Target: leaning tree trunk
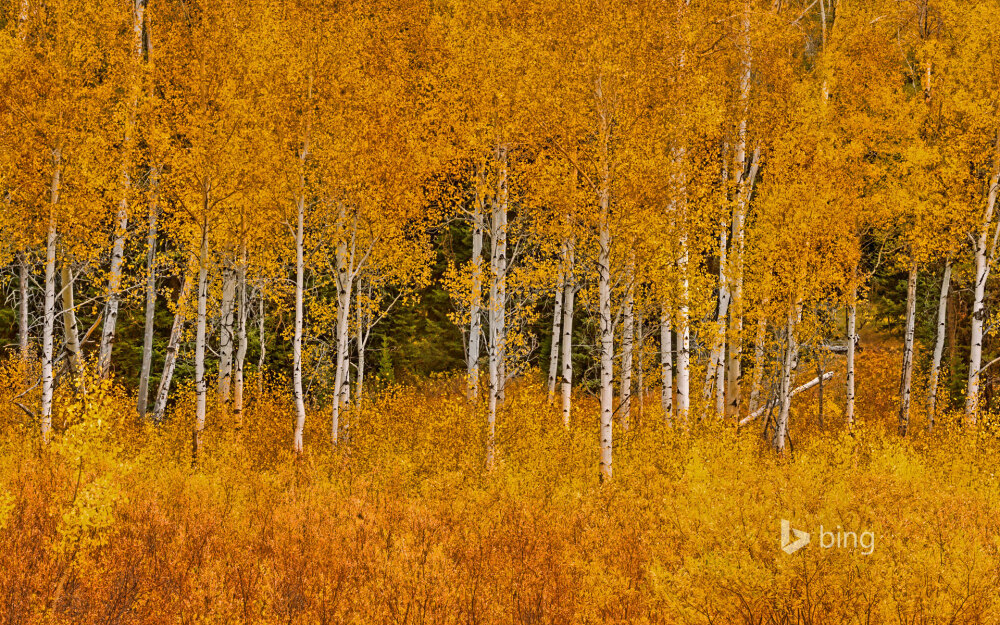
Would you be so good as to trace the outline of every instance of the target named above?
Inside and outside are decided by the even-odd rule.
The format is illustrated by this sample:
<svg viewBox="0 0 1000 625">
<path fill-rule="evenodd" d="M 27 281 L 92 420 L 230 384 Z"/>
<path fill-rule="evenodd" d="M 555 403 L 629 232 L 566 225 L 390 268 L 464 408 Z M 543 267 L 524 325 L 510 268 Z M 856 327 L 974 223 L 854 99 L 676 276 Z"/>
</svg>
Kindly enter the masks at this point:
<svg viewBox="0 0 1000 625">
<path fill-rule="evenodd" d="M 995 147 L 994 168 L 981 227 L 976 245 L 975 258 L 976 278 L 972 313 L 968 385 L 966 396 L 966 418 L 974 425 L 977 419 L 982 352 L 983 333 L 985 318 L 984 304 L 987 280 L 991 269 L 991 264 L 995 251 L 997 237 L 1000 233 L 1000 222 L 996 227 L 993 248 L 988 250 L 989 234 L 992 225 L 1000 178 L 1000 130 L 998 128 Z"/>
<path fill-rule="evenodd" d="M 772 445 L 779 454 L 784 452 L 788 429 L 788 424 L 792 394 L 793 375 L 797 364 L 798 356 L 798 345 L 796 335 L 796 324 L 797 316 L 794 310 L 789 310 L 786 334 L 786 349 L 781 370 L 780 393 L 779 399 L 780 403 L 780 408 Z"/>
<path fill-rule="evenodd" d="M 152 353 L 154 334 L 154 327 L 156 300 L 156 267 L 155 263 L 158 222 L 158 170 L 150 166 L 149 173 L 150 195 L 149 199 L 146 267 L 146 290 L 144 324 L 143 355 L 139 379 L 139 385 L 137 401 L 137 411 L 140 417 L 144 417 L 147 410 L 149 381 L 152 363 Z"/>
<path fill-rule="evenodd" d="M 565 275 L 564 271 L 561 266 L 558 274 L 556 287 L 554 295 L 554 306 L 548 374 L 548 401 L 551 406 L 554 402 L 556 382 L 558 377 L 560 325 L 562 311 Z M 563 251 L 560 263 L 564 263 L 565 252 Z"/>
<path fill-rule="evenodd" d="M 294 452 L 303 453 L 304 429 L 306 417 L 302 377 L 302 343 L 304 312 L 304 233 L 305 197 L 301 192 L 297 200 L 297 222 L 295 234 L 296 266 L 293 343 L 292 347 L 293 355 L 293 394 L 296 407 L 296 419 L 294 431 Z M 264 319 L 263 310 L 263 296 L 260 298 L 261 309 L 258 321 L 262 324 Z M 264 335 L 261 329 L 261 355 L 264 351 Z"/>
<path fill-rule="evenodd" d="M 936 329 L 936 339 L 928 386 L 928 417 L 927 430 L 933 429 L 936 418 L 937 392 L 939 377 L 945 342 L 948 301 L 952 269 L 952 260 L 950 256 L 946 261 L 940 291 Z"/>
<path fill-rule="evenodd" d="M 488 418 L 486 465 L 488 470 L 492 470 L 495 464 L 496 446 L 495 430 L 498 405 L 503 399 L 506 376 L 503 364 L 506 356 L 506 288 L 507 258 L 507 195 L 508 191 L 507 170 L 507 148 L 497 147 L 497 160 L 500 165 L 500 173 L 497 184 L 497 191 L 494 197 L 491 221 L 491 281 L 489 311 L 490 333 Z"/>
<path fill-rule="evenodd" d="M 914 355 L 914 343 L 916 308 L 917 263 L 913 261 L 909 272 L 907 296 L 906 329 L 904 344 L 904 352 L 901 381 L 901 401 L 899 419 L 899 434 L 905 436 L 908 432 L 910 413 L 911 386 Z"/>
<path fill-rule="evenodd" d="M 619 412 L 619 420 L 623 430 L 627 432 L 630 426 L 634 338 L 635 329 L 634 308 L 634 256 L 630 261 L 626 278 L 628 282 L 623 307 L 623 321 L 622 354 Z"/>
<path fill-rule="evenodd" d="M 207 209 L 206 215 L 203 219 L 198 267 L 197 313 L 196 330 L 195 361 L 196 424 L 193 436 L 193 454 L 197 458 L 201 446 L 201 436 L 206 421 L 207 395 L 205 372 L 206 332 L 207 326 L 208 254 Z M 208 203 L 206 198 L 206 210 Z"/>
<path fill-rule="evenodd" d="M 177 301 L 172 327 L 165 354 L 164 365 L 155 397 L 153 413 L 153 420 L 158 423 L 163 420 L 172 382 L 172 378 L 175 368 L 186 319 L 186 308 L 193 282 L 190 269 L 182 279 L 179 297 Z"/>
<path fill-rule="evenodd" d="M 219 406 L 224 406 L 229 402 L 231 389 L 234 345 L 235 305 L 237 282 L 236 272 L 233 267 L 231 261 L 227 260 L 224 265 L 222 275 L 223 280 L 220 307 L 220 338 L 217 397 Z"/>
<path fill-rule="evenodd" d="M 237 270 L 237 300 L 238 306 L 237 329 L 237 348 L 234 367 L 234 388 L 233 409 L 237 429 L 243 427 L 244 381 L 244 366 L 247 349 L 247 298 L 246 285 L 247 251 L 244 244 L 241 251 L 241 260 Z"/>
<path fill-rule="evenodd" d="M 671 321 L 669 312 L 665 304 L 661 310 L 660 331 L 660 357 L 662 384 L 662 394 L 661 401 L 665 419 L 668 426 L 672 426 L 674 409 L 673 402 L 673 354 Z"/>
<path fill-rule="evenodd" d="M 43 321 L 41 379 L 41 409 L 40 428 L 43 442 L 48 444 L 52 425 L 52 403 L 54 388 L 53 363 L 53 340 L 55 319 L 56 261 L 56 252 L 57 236 L 55 216 L 59 198 L 61 175 L 61 151 L 57 147 L 53 152 L 53 175 L 50 194 L 50 208 L 46 247 L 45 284 Z"/>
<path fill-rule="evenodd" d="M 563 426 L 568 430 L 571 420 L 571 402 L 573 373 L 572 350 L 572 342 L 575 302 L 575 241 L 571 238 L 566 240 L 565 248 L 566 252 L 562 317 L 561 328 L 562 335 L 561 346 L 562 355 L 561 378 L 561 391 Z"/>
<path fill-rule="evenodd" d="M 471 401 L 478 397 L 480 376 L 479 369 L 480 349 L 481 343 L 483 261 L 482 255 L 484 231 L 484 209 L 485 169 L 481 165 L 477 177 L 476 192 L 473 210 L 472 249 L 471 267 L 472 271 L 472 286 L 470 310 L 470 326 L 467 356 L 467 397 Z"/>
</svg>

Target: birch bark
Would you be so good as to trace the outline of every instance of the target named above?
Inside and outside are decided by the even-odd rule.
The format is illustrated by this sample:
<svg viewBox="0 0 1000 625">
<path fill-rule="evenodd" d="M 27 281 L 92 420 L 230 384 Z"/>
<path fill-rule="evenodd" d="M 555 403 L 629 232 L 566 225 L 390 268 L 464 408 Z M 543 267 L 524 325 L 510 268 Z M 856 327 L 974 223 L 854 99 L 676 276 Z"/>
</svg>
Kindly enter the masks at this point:
<svg viewBox="0 0 1000 625">
<path fill-rule="evenodd" d="M 931 430 L 935 424 L 937 401 L 937 389 L 945 342 L 948 301 L 952 269 L 952 260 L 950 256 L 946 261 L 941 285 L 936 326 L 936 338 L 928 386 L 928 418 L 927 429 Z"/>
<path fill-rule="evenodd" d="M 673 401 L 673 359 L 672 332 L 670 315 L 665 304 L 661 310 L 660 331 L 660 341 L 661 345 L 660 354 L 662 386 L 661 401 L 666 422 L 669 426 L 673 425 L 674 406 Z"/>
<path fill-rule="evenodd" d="M 244 367 L 247 348 L 247 297 L 246 286 L 247 252 L 245 245 L 241 245 L 241 258 L 237 270 L 237 302 L 238 306 L 237 325 L 237 347 L 234 366 L 234 386 L 233 409 L 237 428 L 242 430 L 243 422 L 244 388 Z"/>
<path fill-rule="evenodd" d="M 104 322 L 99 350 L 98 365 L 98 374 L 100 379 L 106 378 L 110 371 L 120 299 L 120 290 L 125 241 L 128 225 L 129 196 L 133 185 L 130 172 L 136 111 L 138 106 L 139 84 L 138 68 L 143 55 L 143 18 L 146 0 L 135 0 L 133 4 L 133 57 L 129 109 L 126 114 L 123 142 L 123 159 L 120 176 L 122 197 L 119 202 L 117 221 L 110 262 Z"/>
<path fill-rule="evenodd" d="M 198 266 L 197 312 L 196 330 L 195 375 L 196 409 L 196 422 L 193 437 L 193 453 L 195 460 L 200 452 L 201 444 L 201 438 L 206 418 L 206 412 L 207 392 L 205 374 L 205 360 L 207 319 L 208 255 L 207 190 L 205 203 L 206 213 L 203 218 Z"/>
<path fill-rule="evenodd" d="M 548 400 L 550 405 L 554 404 L 556 382 L 558 377 L 560 328 L 564 290 L 565 274 L 561 266 L 558 274 L 556 287 L 554 295 L 554 306 L 548 374 Z M 565 250 L 562 250 L 560 262 L 564 266 L 565 258 Z"/>
<path fill-rule="evenodd" d="M 635 322 L 634 317 L 634 273 L 635 261 L 633 255 L 630 259 L 626 274 L 627 283 L 625 298 L 623 304 L 623 321 L 622 354 L 619 413 L 619 419 L 622 429 L 627 432 L 630 426 L 634 343 Z"/>
<path fill-rule="evenodd" d="M 235 306 L 237 283 L 236 271 L 231 260 L 227 259 L 224 264 L 222 274 L 222 291 L 220 305 L 220 336 L 217 399 L 219 407 L 229 403 L 231 388 L 234 344 Z"/>
<path fill-rule="evenodd" d="M 562 317 L 561 329 L 562 335 L 561 345 L 562 359 L 561 392 L 563 424 L 567 430 L 570 426 L 571 421 L 573 368 L 572 355 L 572 340 L 575 304 L 575 241 L 570 237 L 565 244 L 566 254 Z"/>
<path fill-rule="evenodd" d="M 332 440 L 335 446 L 338 442 L 340 426 L 340 410 L 349 404 L 349 325 L 351 298 L 354 278 L 354 258 L 357 223 L 357 212 L 355 212 L 349 232 L 342 236 L 337 248 L 337 278 L 338 298 L 337 321 L 337 348 L 335 382 L 335 394 L 332 413 Z M 340 224 L 344 224 L 346 220 L 346 205 L 341 201 L 339 213 Z"/>
<path fill-rule="evenodd" d="M 491 222 L 491 280 L 489 310 L 489 323 L 490 327 L 488 420 L 486 464 L 488 470 L 492 470 L 495 464 L 496 446 L 496 421 L 498 406 L 503 400 L 505 381 L 504 363 L 506 347 L 506 300 L 508 183 L 507 178 L 507 148 L 499 145 L 496 152 L 496 159 L 500 170 L 493 202 Z"/>
<path fill-rule="evenodd" d="M 472 247 L 472 287 L 470 311 L 470 329 L 469 334 L 467 372 L 468 377 L 467 390 L 468 399 L 472 401 L 478 397 L 480 377 L 479 364 L 481 343 L 483 260 L 482 256 L 484 231 L 485 191 L 485 168 L 481 163 L 477 176 L 473 212 Z"/>
<path fill-rule="evenodd" d="M 28 362 L 30 355 L 29 301 L 28 303 L 29 292 L 28 285 L 30 278 L 30 270 L 27 258 L 27 253 L 21 253 L 18 260 L 19 272 L 19 287 L 18 316 L 19 338 L 19 348 L 20 356 L 23 362 Z"/>
<path fill-rule="evenodd" d="M 731 260 L 732 290 L 730 306 L 729 353 L 726 395 L 727 399 L 726 412 L 728 416 L 738 415 L 740 410 L 740 384 L 742 376 L 743 274 L 745 239 L 744 227 L 747 207 L 757 169 L 752 165 L 749 175 L 746 168 L 747 162 L 749 102 L 751 86 L 751 73 L 753 60 L 750 36 L 751 4 L 746 1 L 741 21 L 741 68 L 739 94 L 740 117 L 737 127 L 737 139 L 735 152 L 736 172 L 736 200 L 733 211 L 732 222 L 733 256 Z M 753 163 L 757 163 L 759 156 L 759 146 L 754 153 Z"/>
<path fill-rule="evenodd" d="M 84 385 L 83 374 L 83 357 L 80 344 L 77 318 L 75 313 L 74 290 L 74 279 L 68 258 L 64 258 L 61 267 L 61 279 L 62 315 L 64 338 L 72 369 L 80 385 Z"/>
<path fill-rule="evenodd" d="M 293 356 L 293 393 L 296 409 L 296 419 L 293 437 L 293 446 L 295 453 L 303 453 L 304 429 L 306 417 L 302 378 L 302 340 L 304 317 L 304 231 L 305 209 L 305 162 L 308 157 L 308 143 L 304 143 L 300 155 L 299 192 L 296 201 L 296 228 L 295 233 L 296 269 L 294 305 Z M 261 366 L 264 354 L 263 307 L 263 296 L 261 296 L 259 321 L 260 325 Z"/>
<path fill-rule="evenodd" d="M 972 424 L 976 424 L 978 408 L 983 335 L 985 316 L 984 305 L 986 286 L 996 248 L 997 237 L 1000 236 L 1000 221 L 996 226 L 992 247 L 988 249 L 989 233 L 993 220 L 998 190 L 1000 186 L 1000 130 L 998 130 L 995 147 L 994 165 L 978 240 L 976 241 L 975 260 L 976 277 L 972 315 L 969 366 L 969 373 L 965 404 L 966 417 Z"/>
<path fill-rule="evenodd" d="M 857 343 L 856 318 L 857 285 L 854 285 L 848 302 L 846 328 L 847 339 L 846 370 L 846 395 L 845 416 L 849 429 L 853 428 L 855 417 L 855 355 Z"/>
<path fill-rule="evenodd" d="M 137 411 L 140 417 L 145 417 L 148 405 L 149 381 L 151 371 L 156 299 L 156 248 L 158 225 L 158 169 L 154 167 L 149 167 L 149 180 L 150 190 L 148 212 L 147 247 L 146 264 L 146 283 L 142 361 L 139 378 L 139 386 L 137 396 Z"/>
<path fill-rule="evenodd" d="M 906 330 L 904 342 L 904 354 L 901 381 L 901 399 L 899 419 L 899 434 L 905 436 L 908 432 L 910 413 L 911 386 L 914 355 L 914 349 L 916 305 L 917 266 L 915 260 L 911 266 L 908 278 L 906 319 Z"/>
<path fill-rule="evenodd" d="M 57 147 L 53 152 L 53 174 L 50 193 L 49 220 L 46 245 L 45 283 L 43 323 L 41 377 L 41 409 L 40 426 L 43 443 L 48 443 L 52 426 L 52 403 L 54 388 L 53 363 L 53 341 L 55 317 L 56 278 L 55 274 L 57 234 L 55 216 L 59 198 L 61 175 L 61 150 Z"/>
</svg>

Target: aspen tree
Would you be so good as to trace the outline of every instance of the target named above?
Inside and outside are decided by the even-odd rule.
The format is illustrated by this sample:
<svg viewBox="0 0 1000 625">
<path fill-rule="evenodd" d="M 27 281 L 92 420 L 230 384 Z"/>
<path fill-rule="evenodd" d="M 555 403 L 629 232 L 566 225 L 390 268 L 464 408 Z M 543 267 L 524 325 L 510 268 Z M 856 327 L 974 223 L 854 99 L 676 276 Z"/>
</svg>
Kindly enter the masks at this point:
<svg viewBox="0 0 1000 625">
<path fill-rule="evenodd" d="M 623 334 L 622 339 L 622 357 L 620 390 L 621 398 L 619 404 L 619 418 L 623 431 L 628 431 L 630 425 L 633 363 L 633 358 L 635 331 L 634 305 L 635 301 L 635 256 L 631 254 L 625 276 L 626 282 L 626 290 L 622 313 Z"/>
<path fill-rule="evenodd" d="M 917 276 L 918 269 L 916 260 L 912 260 L 909 271 L 906 306 L 906 325 L 901 383 L 901 400 L 899 418 L 899 433 L 904 436 L 908 433 L 910 413 L 910 405 L 911 385 L 913 370 L 915 329 L 916 317 L 916 298 Z"/>
<path fill-rule="evenodd" d="M 948 298 L 950 290 L 952 270 L 952 259 L 950 255 L 946 260 L 942 277 L 936 323 L 935 344 L 928 385 L 928 415 L 927 430 L 932 429 L 935 423 L 937 412 L 937 393 L 941 364 L 944 351 L 948 305 Z"/>
<path fill-rule="evenodd" d="M 562 420 L 564 428 L 569 428 L 571 421 L 573 370 L 573 327 L 575 307 L 575 296 L 577 288 L 575 276 L 575 241 L 572 237 L 565 241 L 564 288 L 561 327 L 562 336 L 561 343 L 561 380 L 560 384 L 561 398 Z"/>
<path fill-rule="evenodd" d="M 143 35 L 145 0 L 133 0 L 132 13 L 132 28 L 133 36 L 131 61 L 128 65 L 126 80 L 129 93 L 122 142 L 122 161 L 120 177 L 121 196 L 116 217 L 116 223 L 110 263 L 103 328 L 98 357 L 98 376 L 102 379 L 108 376 L 110 370 L 113 346 L 117 324 L 125 243 L 129 217 L 129 201 L 132 188 L 131 164 L 140 86 L 139 68 L 143 53 Z"/>
<path fill-rule="evenodd" d="M 564 271 L 565 255 L 565 243 L 560 250 L 560 263 L 553 300 L 554 304 L 548 372 L 548 379 L 547 384 L 549 404 L 553 404 L 557 377 L 558 377 L 560 328 L 565 287 L 565 275 Z"/>
<path fill-rule="evenodd" d="M 472 225 L 472 256 L 471 261 L 472 283 L 468 346 L 467 350 L 468 358 L 467 368 L 468 384 L 467 397 L 471 401 L 478 397 L 480 376 L 479 369 L 481 338 L 482 309 L 483 251 L 485 199 L 486 176 L 484 163 L 480 162 L 476 173 Z"/>
<path fill-rule="evenodd" d="M 662 384 L 662 393 L 661 402 L 665 420 L 669 427 L 673 425 L 674 410 L 673 397 L 674 393 L 673 370 L 673 355 L 671 315 L 664 304 L 661 312 L 660 325 L 660 360 Z"/>
<path fill-rule="evenodd" d="M 508 225 L 507 220 L 509 191 L 508 182 L 509 153 L 506 145 L 498 144 L 494 157 L 499 170 L 492 202 L 490 225 L 491 260 L 490 271 L 489 318 L 489 384 L 486 461 L 487 469 L 493 469 L 496 453 L 495 432 L 498 404 L 502 403 L 506 378 L 504 365 L 507 343 L 506 329 L 507 293 L 507 247 Z"/>
</svg>

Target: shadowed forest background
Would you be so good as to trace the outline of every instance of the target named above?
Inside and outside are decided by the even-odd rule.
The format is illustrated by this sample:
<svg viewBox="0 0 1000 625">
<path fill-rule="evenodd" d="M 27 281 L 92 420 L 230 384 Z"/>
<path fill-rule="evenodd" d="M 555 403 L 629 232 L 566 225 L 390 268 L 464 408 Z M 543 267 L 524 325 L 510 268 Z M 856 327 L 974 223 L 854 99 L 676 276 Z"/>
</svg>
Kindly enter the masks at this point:
<svg viewBox="0 0 1000 625">
<path fill-rule="evenodd" d="M 938 0 L 677 0 L 645 2 L 219 0 L 0 0 L 0 623 L 1000 623 L 1000 361 L 994 268 L 1000 236 L 1000 43 L 995 2 Z M 824 545 L 818 528 L 871 533 L 872 549 Z M 800 550 L 785 550 L 781 521 L 814 535 Z"/>
</svg>

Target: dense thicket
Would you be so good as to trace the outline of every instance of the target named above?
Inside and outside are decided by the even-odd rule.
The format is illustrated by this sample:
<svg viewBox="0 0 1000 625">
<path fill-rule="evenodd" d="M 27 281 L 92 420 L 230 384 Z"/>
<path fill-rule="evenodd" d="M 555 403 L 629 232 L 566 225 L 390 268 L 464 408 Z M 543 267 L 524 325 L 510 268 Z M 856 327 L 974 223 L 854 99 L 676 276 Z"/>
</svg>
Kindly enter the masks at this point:
<svg viewBox="0 0 1000 625">
<path fill-rule="evenodd" d="M 52 437 L 54 401 L 67 386 L 82 396 L 110 377 L 136 394 L 137 413 L 157 421 L 170 417 L 181 393 L 195 394 L 194 451 L 212 419 L 242 425 L 245 389 L 270 375 L 287 383 L 296 407 L 287 444 L 302 452 L 308 409 L 328 407 L 330 442 L 339 444 L 375 386 L 443 371 L 465 371 L 467 399 L 485 407 L 487 466 L 495 461 L 497 419 L 517 422 L 506 387 L 515 378 L 546 375 L 549 403 L 560 403 L 565 428 L 593 420 L 573 407 L 574 386 L 598 397 L 601 474 L 612 476 L 614 437 L 648 414 L 683 429 L 710 416 L 760 428 L 778 452 L 787 447 L 793 398 L 802 386 L 841 389 L 842 397 L 826 416 L 850 428 L 867 407 L 856 406 L 858 338 L 864 327 L 893 327 L 903 339 L 897 430 L 907 436 L 912 413 L 927 427 L 959 406 L 970 424 L 993 405 L 992 270 L 1000 225 L 995 213 L 1000 173 L 1000 36 L 982 16 L 990 3 L 946 0 L 578 3 L 569 9 L 531 0 L 495 2 L 235 2 L 7 0 L 0 10 L 0 183 L 6 304 L 0 311 L 6 354 L 23 363 L 24 384 L 16 404 L 43 441 Z"/>
</svg>

